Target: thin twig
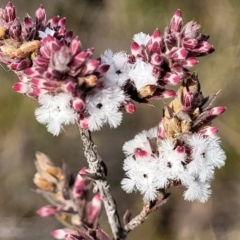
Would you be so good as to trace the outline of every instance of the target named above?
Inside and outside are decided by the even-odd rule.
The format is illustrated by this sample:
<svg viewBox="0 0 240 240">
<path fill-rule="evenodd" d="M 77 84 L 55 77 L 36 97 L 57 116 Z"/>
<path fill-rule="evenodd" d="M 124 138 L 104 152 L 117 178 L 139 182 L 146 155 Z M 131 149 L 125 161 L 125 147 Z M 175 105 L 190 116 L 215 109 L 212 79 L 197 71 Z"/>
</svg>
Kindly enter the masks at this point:
<svg viewBox="0 0 240 240">
<path fill-rule="evenodd" d="M 133 230 L 140 225 L 147 219 L 148 215 L 154 211 L 167 202 L 168 198 L 170 194 L 166 194 L 162 192 L 161 194 L 161 198 L 154 202 L 152 202 L 150 201 L 143 204 L 143 208 L 140 213 L 125 225 L 125 228 L 126 232 L 129 232 Z"/>
<path fill-rule="evenodd" d="M 114 238 L 114 239 L 118 239 L 125 240 L 126 238 L 126 232 L 122 226 L 120 220 L 117 210 L 116 203 L 112 195 L 110 190 L 110 186 L 106 179 L 106 171 L 105 166 L 103 162 L 100 158 L 97 152 L 96 146 L 92 140 L 90 131 L 84 130 L 79 127 L 80 135 L 82 140 L 83 146 L 84 154 L 87 160 L 89 167 L 89 172 L 96 176 L 96 180 L 94 180 L 102 199 L 108 219 Z"/>
</svg>

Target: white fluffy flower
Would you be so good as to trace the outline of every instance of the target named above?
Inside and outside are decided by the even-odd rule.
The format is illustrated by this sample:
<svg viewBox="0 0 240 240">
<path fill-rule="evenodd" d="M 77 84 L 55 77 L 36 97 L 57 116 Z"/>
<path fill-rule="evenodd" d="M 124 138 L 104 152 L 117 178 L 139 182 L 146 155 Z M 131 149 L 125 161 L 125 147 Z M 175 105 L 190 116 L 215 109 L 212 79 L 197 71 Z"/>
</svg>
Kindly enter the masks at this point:
<svg viewBox="0 0 240 240">
<path fill-rule="evenodd" d="M 147 131 L 145 131 L 145 130 L 135 136 L 134 139 L 131 140 L 127 142 L 123 145 L 123 151 L 127 156 L 135 154 L 134 153 L 135 149 L 140 148 L 148 152 L 151 152 L 151 148 L 150 144 L 148 140 L 148 138 L 151 139 L 155 137 L 157 133 L 157 127 L 151 129 Z"/>
<path fill-rule="evenodd" d="M 103 54 L 101 56 L 101 61 L 104 63 L 111 65 L 113 61 L 113 55 L 114 55 L 111 49 L 107 49 L 109 50 L 105 50 Z"/>
<path fill-rule="evenodd" d="M 70 106 L 70 104 L 71 96 L 65 93 L 61 93 L 59 94 L 54 96 L 46 94 L 40 95 L 38 99 L 39 103 L 40 103 L 41 107 L 37 108 L 35 112 L 36 118 L 39 122 L 46 125 L 47 126 L 47 130 L 54 135 L 59 135 L 59 134 L 63 128 L 62 125 L 66 125 L 75 123 L 77 119 L 77 114 Z"/>
<path fill-rule="evenodd" d="M 128 193 L 130 193 L 134 191 L 139 191 L 144 195 L 144 199 L 147 200 L 153 200 L 156 198 L 157 194 L 157 173 L 156 169 L 158 166 L 157 160 L 153 158 L 148 160 L 146 160 L 138 161 L 131 157 L 128 157 L 124 162 L 124 167 L 123 167 L 126 172 L 126 174 L 127 178 L 124 178 L 121 183 L 122 184 L 122 188 Z"/>
<path fill-rule="evenodd" d="M 212 179 L 214 175 L 214 168 L 216 167 L 220 168 L 221 167 L 225 164 L 226 156 L 224 152 L 221 148 L 219 144 L 219 137 L 215 136 L 213 136 L 206 138 L 199 134 L 193 134 L 186 138 L 186 143 L 191 147 L 192 151 L 192 160 L 187 166 L 187 171 L 203 182 L 208 181 Z"/>
<path fill-rule="evenodd" d="M 193 181 L 192 184 L 189 185 L 187 190 L 184 193 L 184 199 L 190 201 L 197 200 L 203 203 L 207 201 L 211 193 L 210 185 L 208 182 L 204 183 L 197 181 Z"/>
<path fill-rule="evenodd" d="M 128 61 L 128 55 L 124 52 L 120 52 L 113 54 L 112 50 L 108 50 L 104 52 L 104 53 L 101 57 L 102 61 L 110 65 L 110 67 L 106 74 L 106 78 L 105 85 L 110 86 L 116 86 L 114 85 L 120 86 L 120 87 L 124 85 L 129 78 L 129 72 L 131 68 L 131 64 Z"/>
<path fill-rule="evenodd" d="M 138 33 L 133 36 L 133 41 L 140 45 L 145 45 L 145 47 L 151 38 L 150 35 L 146 34 L 142 32 Z"/>
<path fill-rule="evenodd" d="M 142 194 L 145 200 L 153 200 L 157 195 L 158 188 L 159 189 L 167 187 L 169 183 L 174 182 L 187 188 L 184 194 L 184 198 L 190 201 L 197 200 L 201 202 L 207 201 L 211 193 L 210 182 L 214 176 L 214 171 L 217 166 L 219 168 L 225 164 L 226 156 L 220 145 L 219 137 L 215 136 L 205 137 L 199 134 L 188 134 L 182 136 L 181 143 L 179 146 L 170 139 L 164 139 L 158 142 L 156 141 L 157 129 L 154 128 L 149 131 L 144 131 L 137 135 L 136 135 L 134 139 L 125 143 L 123 147 L 123 150 L 127 157 L 124 161 L 124 169 L 127 178 L 123 179 L 122 184 L 123 189 L 127 192 L 138 191 Z M 144 157 L 136 157 L 135 149 L 140 149 L 149 154 L 145 154 Z M 153 146 L 149 143 L 153 139 L 157 149 L 156 151 L 152 151 Z"/>
<path fill-rule="evenodd" d="M 131 79 L 134 83 L 137 90 L 141 90 L 144 87 L 148 85 L 157 85 L 157 78 L 153 76 L 152 71 L 153 73 L 153 67 L 151 64 L 147 63 L 146 63 L 140 59 L 137 59 L 137 60 L 129 74 L 129 75 Z"/>
<path fill-rule="evenodd" d="M 45 30 L 46 31 L 38 31 L 39 35 L 39 38 L 43 39 L 44 38 L 48 36 L 48 35 L 53 36 L 54 36 L 55 31 L 47 27 Z"/>
<path fill-rule="evenodd" d="M 123 90 L 122 91 L 119 87 L 115 87 L 113 88 L 109 87 L 101 90 L 96 89 L 86 97 L 86 109 L 89 114 L 88 120 L 88 124 L 89 128 L 91 131 L 95 130 L 99 130 L 104 124 L 108 123 L 111 127 L 115 128 L 120 125 L 122 118 L 122 112 L 119 111 L 120 106 L 124 103 L 125 99 L 125 96 Z"/>
</svg>

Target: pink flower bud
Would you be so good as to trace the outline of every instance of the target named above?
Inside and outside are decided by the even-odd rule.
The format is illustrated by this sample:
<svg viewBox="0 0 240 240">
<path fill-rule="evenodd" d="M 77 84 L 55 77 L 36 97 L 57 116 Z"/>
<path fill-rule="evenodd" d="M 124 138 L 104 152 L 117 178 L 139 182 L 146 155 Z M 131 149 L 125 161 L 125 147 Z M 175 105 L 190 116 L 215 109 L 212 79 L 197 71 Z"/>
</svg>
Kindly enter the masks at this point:
<svg viewBox="0 0 240 240">
<path fill-rule="evenodd" d="M 20 21 L 17 19 L 15 19 L 13 23 L 13 25 L 12 23 L 9 29 L 9 33 L 10 37 L 14 39 L 15 40 L 19 40 L 20 37 L 22 32 L 22 29 Z"/>
<path fill-rule="evenodd" d="M 78 54 L 81 50 L 81 43 L 78 37 L 75 37 L 72 41 L 70 45 L 71 50 L 73 55 L 74 55 Z"/>
<path fill-rule="evenodd" d="M 28 58 L 24 58 L 26 59 L 21 59 L 17 60 L 12 63 L 11 64 L 10 66 L 11 70 L 16 71 L 21 71 L 27 68 L 31 65 L 31 60 Z"/>
<path fill-rule="evenodd" d="M 184 61 L 183 66 L 184 67 L 189 68 L 194 66 L 198 64 L 199 62 L 196 58 L 192 57 L 191 57 L 189 58 L 188 58 Z"/>
<path fill-rule="evenodd" d="M 177 154 L 181 154 L 185 153 L 185 148 L 182 146 L 178 146 L 175 148 L 175 152 L 179 153 Z"/>
<path fill-rule="evenodd" d="M 86 118 L 82 118 L 84 119 L 80 119 L 79 124 L 82 129 L 88 130 L 89 128 L 88 119 Z"/>
<path fill-rule="evenodd" d="M 99 60 L 98 60 L 92 59 L 94 60 L 90 60 L 86 63 L 86 67 L 82 73 L 82 75 L 86 75 L 85 74 L 87 75 L 90 74 L 94 72 L 94 70 L 96 70 L 100 63 Z"/>
<path fill-rule="evenodd" d="M 51 28 L 53 28 L 57 27 L 59 22 L 60 18 L 59 16 L 56 16 L 52 18 L 47 22 L 49 23 Z"/>
<path fill-rule="evenodd" d="M 132 42 L 131 47 L 131 53 L 135 56 L 141 55 L 142 53 L 142 49 L 136 42 Z"/>
<path fill-rule="evenodd" d="M 192 92 L 187 92 L 183 97 L 182 103 L 183 105 L 184 110 L 187 111 L 191 108 L 193 99 L 194 99 L 194 96 Z"/>
<path fill-rule="evenodd" d="M 24 70 L 24 74 L 29 77 L 34 77 L 39 75 L 38 71 L 37 71 L 32 67 L 30 68 L 28 68 Z"/>
<path fill-rule="evenodd" d="M 62 85 L 62 89 L 67 92 L 72 93 L 74 90 L 76 86 L 76 83 L 75 83 L 70 80 L 69 81 L 65 81 Z"/>
<path fill-rule="evenodd" d="M 169 72 L 167 72 L 164 77 L 163 80 L 168 84 L 177 85 L 181 80 L 179 76 L 175 74 L 173 74 Z"/>
<path fill-rule="evenodd" d="M 71 229 L 70 229 L 64 228 L 66 229 L 60 229 L 54 230 L 51 234 L 54 238 L 59 240 L 64 239 L 66 238 L 64 237 L 68 234 L 76 234 L 76 232 Z"/>
<path fill-rule="evenodd" d="M 141 160 L 148 159 L 150 157 L 150 153 L 145 150 L 144 150 L 140 148 L 136 148 L 134 151 L 134 156 L 136 160 Z"/>
<path fill-rule="evenodd" d="M 126 112 L 131 114 L 135 113 L 136 109 L 135 105 L 131 102 L 130 102 L 126 105 L 125 106 L 125 110 Z"/>
<path fill-rule="evenodd" d="M 31 90 L 31 86 L 30 88 L 29 84 L 22 82 L 18 82 L 14 84 L 12 88 L 13 88 L 13 90 L 19 93 L 26 94 L 30 92 Z"/>
<path fill-rule="evenodd" d="M 170 31 L 173 32 L 179 32 L 181 30 L 182 24 L 182 15 L 180 10 L 178 9 L 174 14 L 170 22 Z"/>
<path fill-rule="evenodd" d="M 99 76 L 99 78 L 103 76 L 108 70 L 110 67 L 110 65 L 104 64 L 100 65 L 96 70 L 96 72 L 100 73 L 99 74 L 98 78 Z"/>
<path fill-rule="evenodd" d="M 226 111 L 226 107 L 218 106 L 220 107 L 215 107 L 209 110 L 209 115 L 212 116 L 216 116 L 220 115 Z"/>
<path fill-rule="evenodd" d="M 182 41 L 182 45 L 183 47 L 188 49 L 192 49 L 196 47 L 198 43 L 198 40 L 190 38 L 184 38 Z"/>
<path fill-rule="evenodd" d="M 15 20 L 16 16 L 15 6 L 10 2 L 9 1 L 5 8 L 5 18 L 6 22 L 11 22 Z"/>
<path fill-rule="evenodd" d="M 216 135 L 218 131 L 218 129 L 216 127 L 208 126 L 206 127 L 205 127 L 199 130 L 198 133 L 199 133 L 204 136 L 209 136 Z"/>
<path fill-rule="evenodd" d="M 42 68 L 47 68 L 49 64 L 49 59 L 47 59 L 44 57 L 37 56 L 36 58 L 35 56 L 34 62 L 36 65 Z"/>
<path fill-rule="evenodd" d="M 65 18 L 61 18 L 58 22 L 58 26 L 62 27 L 63 29 L 65 27 L 66 23 L 66 18 L 64 17 Z"/>
<path fill-rule="evenodd" d="M 151 37 L 152 41 L 152 42 L 156 42 L 160 43 L 162 38 L 161 37 L 161 33 L 157 28 L 153 33 Z"/>
<path fill-rule="evenodd" d="M 163 123 L 163 120 L 164 122 L 163 118 L 162 118 L 159 123 L 158 126 L 157 134 L 158 138 L 162 138 L 162 139 L 166 138 L 166 135 Z"/>
<path fill-rule="evenodd" d="M 188 51 L 184 48 L 179 48 L 179 49 L 171 53 L 170 52 L 170 57 L 177 60 L 182 60 L 186 59 L 188 55 Z"/>
<path fill-rule="evenodd" d="M 162 62 L 163 59 L 162 58 L 159 54 L 155 53 L 153 55 L 152 53 L 151 60 L 150 62 L 154 65 L 158 65 L 159 66 Z"/>
<path fill-rule="evenodd" d="M 166 89 L 162 94 L 163 98 L 170 98 L 176 96 L 176 92 L 175 91 Z"/>
<path fill-rule="evenodd" d="M 80 98 L 75 98 L 72 103 L 74 109 L 78 112 L 82 112 L 84 110 L 85 106 L 85 102 Z"/>
<path fill-rule="evenodd" d="M 45 206 L 43 207 L 38 210 L 37 209 L 37 214 L 42 217 L 45 217 L 54 216 L 58 211 L 56 207 L 48 205 L 49 206 Z"/>
<path fill-rule="evenodd" d="M 207 42 L 205 41 L 206 42 L 201 42 L 200 44 L 196 46 L 197 47 L 192 50 L 192 51 L 196 53 L 201 53 L 208 54 L 213 52 L 214 50 L 213 46 Z"/>
<path fill-rule="evenodd" d="M 27 31 L 28 31 L 34 27 L 35 23 L 31 17 L 30 16 L 26 16 L 24 19 L 24 25 Z"/>
<path fill-rule="evenodd" d="M 72 41 L 73 36 L 73 32 L 72 31 L 68 31 L 65 35 L 65 40 L 68 44 L 69 43 Z"/>
<path fill-rule="evenodd" d="M 75 235 L 71 234 L 67 234 L 66 236 L 65 234 L 65 240 L 82 240 L 84 239 L 80 236 Z"/>
<path fill-rule="evenodd" d="M 41 4 L 40 6 L 37 10 L 35 14 L 36 18 L 37 18 L 38 22 L 45 22 L 46 20 L 46 15 L 45 10 Z"/>
<path fill-rule="evenodd" d="M 92 224 L 99 216 L 101 212 L 102 201 L 101 197 L 99 193 L 97 193 L 93 198 L 91 202 L 88 204 L 87 209 L 87 219 L 89 224 Z"/>
</svg>

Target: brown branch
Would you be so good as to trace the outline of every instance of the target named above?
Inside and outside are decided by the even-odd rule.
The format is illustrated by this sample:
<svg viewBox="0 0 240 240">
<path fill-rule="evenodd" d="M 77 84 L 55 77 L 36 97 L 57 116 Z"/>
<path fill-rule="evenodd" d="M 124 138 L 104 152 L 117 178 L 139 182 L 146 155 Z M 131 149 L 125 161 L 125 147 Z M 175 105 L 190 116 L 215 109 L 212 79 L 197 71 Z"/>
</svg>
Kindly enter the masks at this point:
<svg viewBox="0 0 240 240">
<path fill-rule="evenodd" d="M 140 213 L 125 225 L 125 229 L 127 233 L 133 230 L 140 225 L 145 222 L 145 221 L 150 213 L 151 213 L 167 202 L 168 198 L 170 194 L 164 192 L 164 190 L 159 193 L 159 199 L 153 202 L 150 201 L 143 204 L 143 208 Z M 126 214 L 128 215 L 129 213 L 127 212 Z"/>
<path fill-rule="evenodd" d="M 80 135 L 82 140 L 83 146 L 84 154 L 87 160 L 89 167 L 89 173 L 95 175 L 95 180 L 94 180 L 103 201 L 104 206 L 113 235 L 115 239 L 119 239 L 123 240 L 126 239 L 126 232 L 122 226 L 120 220 L 117 210 L 116 203 L 112 195 L 110 190 L 110 186 L 106 179 L 106 168 L 104 162 L 100 158 L 97 152 L 96 146 L 92 140 L 90 131 L 84 130 L 79 127 Z"/>
</svg>

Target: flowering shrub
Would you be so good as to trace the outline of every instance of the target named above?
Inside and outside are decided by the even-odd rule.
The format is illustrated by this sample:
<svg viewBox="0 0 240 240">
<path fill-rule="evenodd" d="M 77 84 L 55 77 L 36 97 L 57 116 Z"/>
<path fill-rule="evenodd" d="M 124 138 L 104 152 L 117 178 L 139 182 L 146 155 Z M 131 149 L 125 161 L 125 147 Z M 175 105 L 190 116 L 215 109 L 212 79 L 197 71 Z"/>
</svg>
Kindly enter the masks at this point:
<svg viewBox="0 0 240 240">
<path fill-rule="evenodd" d="M 111 238 L 100 227 L 99 221 L 102 205 L 105 209 L 114 239 L 126 239 L 128 233 L 145 221 L 148 215 L 166 202 L 169 194 L 165 191 L 171 187 L 185 187 L 184 199 L 190 201 L 197 200 L 205 203 L 211 195 L 210 184 L 214 176 L 215 168 L 220 168 L 225 164 L 226 156 L 220 145 L 220 140 L 217 135 L 218 129 L 211 125 L 212 120 L 222 114 L 227 108 L 221 106 L 211 107 L 218 93 L 206 97 L 202 94 L 198 76 L 189 69 L 198 63 L 198 58 L 210 54 L 214 51 L 213 46 L 208 42 L 209 36 L 200 32 L 200 25 L 193 21 L 183 24 L 180 10 L 176 11 L 163 34 L 157 29 L 150 35 L 141 32 L 133 36 L 133 41 L 130 46 L 130 51 L 121 51 L 114 54 L 109 48 L 97 59 L 92 58 L 93 48 L 84 49 L 79 39 L 65 28 L 66 18 L 54 17 L 47 21 L 45 9 L 41 6 L 37 9 L 34 19 L 28 15 L 22 21 L 17 17 L 15 7 L 9 2 L 6 7 L 0 9 L 0 61 L 16 74 L 20 80 L 12 86 L 15 91 L 36 100 L 40 105 L 35 112 L 37 121 L 45 125 L 48 131 L 55 136 L 59 135 L 64 125 L 78 124 L 88 167 L 81 169 L 75 178 L 66 163 L 60 169 L 45 154 L 37 152 L 35 165 L 37 170 L 33 181 L 37 187 L 36 192 L 43 196 L 50 204 L 41 208 L 36 212 L 42 217 L 54 216 L 67 228 L 55 230 L 52 234 L 55 239 L 107 240 Z M 106 166 L 99 156 L 91 137 L 91 131 L 98 130 L 106 123 L 115 128 L 121 124 L 124 111 L 133 114 L 136 110 L 134 102 L 144 103 L 152 106 L 152 99 L 174 98 L 170 103 L 163 106 L 163 114 L 157 126 L 147 131 L 143 131 L 124 144 L 123 149 L 126 156 L 123 166 L 126 176 L 121 182 L 123 190 L 128 193 L 139 191 L 143 197 L 143 208 L 140 214 L 131 219 L 129 211 L 125 215 L 121 224 L 116 205 L 108 184 Z M 172 85 L 180 85 L 176 92 L 168 88 Z M 93 189 L 94 195 L 90 196 Z"/>
</svg>

